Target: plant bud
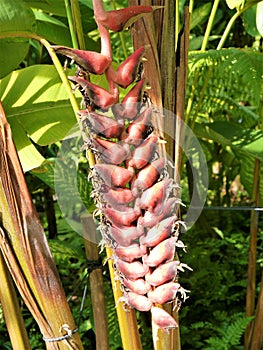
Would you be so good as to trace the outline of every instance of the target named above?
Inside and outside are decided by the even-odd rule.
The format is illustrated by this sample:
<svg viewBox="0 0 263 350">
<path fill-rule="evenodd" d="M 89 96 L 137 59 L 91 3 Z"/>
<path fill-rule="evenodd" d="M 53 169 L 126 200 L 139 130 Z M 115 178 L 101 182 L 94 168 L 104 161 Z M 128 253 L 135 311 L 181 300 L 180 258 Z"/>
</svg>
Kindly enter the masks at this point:
<svg viewBox="0 0 263 350">
<path fill-rule="evenodd" d="M 153 303 L 164 304 L 168 302 L 174 301 L 176 297 L 176 295 L 180 287 L 179 283 L 172 282 L 168 282 L 157 287 L 153 290 L 152 290 L 147 293 L 148 297 Z"/>
<path fill-rule="evenodd" d="M 112 208 L 108 205 L 106 205 L 106 206 L 103 210 L 107 219 L 109 219 L 113 225 L 118 226 L 128 226 L 132 224 L 139 216 L 140 215 L 140 211 L 131 207 L 123 206 L 125 205 L 119 205 L 118 210 Z"/>
<path fill-rule="evenodd" d="M 146 294 L 147 292 L 151 290 L 151 287 L 149 283 L 144 280 L 146 279 L 140 278 L 139 278 L 135 280 L 130 280 L 126 278 L 123 278 L 122 280 L 122 284 L 132 292 L 142 295 Z"/>
<path fill-rule="evenodd" d="M 126 278 L 132 280 L 136 280 L 139 278 L 144 277 L 149 270 L 149 267 L 145 265 L 138 261 L 131 262 L 127 262 L 117 258 L 115 262 L 116 267 L 119 272 Z"/>
<path fill-rule="evenodd" d="M 171 191 L 172 186 L 173 182 L 173 179 L 169 178 L 158 182 L 154 184 L 154 185 L 143 192 L 141 197 L 141 201 L 140 205 L 141 209 L 146 209 L 150 211 L 151 212 L 155 211 L 156 215 L 157 213 L 157 209 L 159 208 L 161 209 L 165 203 Z"/>
<path fill-rule="evenodd" d="M 94 167 L 94 171 L 100 176 L 107 186 L 112 187 L 125 187 L 127 183 L 131 182 L 130 181 L 134 175 L 134 171 L 125 169 L 123 167 L 111 164 L 96 164 Z"/>
<path fill-rule="evenodd" d="M 107 11 L 95 11 L 95 17 L 97 21 L 105 27 L 115 32 L 123 31 L 125 29 L 130 26 L 141 17 L 147 13 L 151 13 L 153 9 L 151 6 L 143 6 L 137 5 L 139 6 L 130 6 L 126 8 L 118 10 L 114 10 L 106 12 Z"/>
<path fill-rule="evenodd" d="M 93 111 L 83 110 L 78 113 L 81 117 L 82 117 L 84 126 L 84 128 L 86 123 L 88 127 L 94 134 L 108 138 L 119 138 L 122 133 L 124 129 L 124 124 L 116 121 L 113 119 L 107 116 L 99 114 Z"/>
<path fill-rule="evenodd" d="M 94 74 L 98 74 L 100 75 L 104 73 L 111 63 L 111 60 L 107 57 L 99 53 L 92 51 L 88 51 L 75 49 L 64 46 L 51 46 L 57 53 L 65 56 L 75 61 L 77 65 L 83 69 L 86 72 Z"/>
<path fill-rule="evenodd" d="M 158 266 L 155 270 L 150 273 L 146 275 L 146 280 L 150 285 L 154 286 L 158 286 L 167 282 L 170 281 L 174 280 L 177 274 L 177 269 L 180 264 L 180 261 L 176 261 L 174 260 Z M 145 259 L 144 262 L 145 264 Z"/>
<path fill-rule="evenodd" d="M 151 108 L 147 108 L 132 122 L 130 124 L 127 129 L 128 134 L 124 140 L 126 143 L 137 146 L 143 141 L 143 134 L 145 131 L 148 126 L 149 128 L 150 117 L 151 119 L 152 110 Z"/>
<path fill-rule="evenodd" d="M 177 237 L 171 237 L 169 238 L 164 240 L 159 243 L 150 251 L 149 255 L 145 256 L 143 263 L 147 265 L 152 267 L 157 266 L 163 262 L 165 261 L 169 261 L 173 260 L 174 256 Z"/>
<path fill-rule="evenodd" d="M 170 216 L 171 216 L 174 211 L 174 208 L 177 202 L 177 199 L 173 197 L 174 198 L 168 198 L 168 200 L 164 204 L 161 210 L 160 210 L 159 206 L 156 211 L 151 212 L 147 210 L 145 212 L 143 216 L 139 217 L 137 224 L 138 229 L 141 230 L 142 227 L 151 228 L 164 219 Z"/>
<path fill-rule="evenodd" d="M 114 114 L 117 120 L 122 119 L 126 120 L 124 119 L 132 120 L 136 117 L 139 110 L 141 106 L 141 98 L 142 96 L 145 83 L 145 79 L 142 79 L 131 89 L 123 99 L 121 104 L 114 105 L 112 108 Z"/>
<path fill-rule="evenodd" d="M 134 180 L 132 183 L 131 188 L 135 194 L 138 190 L 143 191 L 149 188 L 156 182 L 165 166 L 165 160 L 164 158 L 160 158 L 156 160 L 145 166 L 144 168 L 139 171 Z"/>
<path fill-rule="evenodd" d="M 127 247 L 119 245 L 114 248 L 114 253 L 115 251 L 116 256 L 124 261 L 131 262 L 135 260 L 135 259 L 139 259 L 141 257 L 146 254 L 146 247 L 140 245 L 136 243 L 134 243 Z"/>
<path fill-rule="evenodd" d="M 158 136 L 154 134 L 151 134 L 142 144 L 135 148 L 131 156 L 131 159 L 127 162 L 127 166 L 129 167 L 133 167 L 137 169 L 141 169 L 142 168 L 147 164 L 148 164 L 150 160 L 153 156 L 156 149 L 158 140 Z"/>
<path fill-rule="evenodd" d="M 109 229 L 109 234 L 119 245 L 127 247 L 134 243 L 135 240 L 139 238 L 142 234 L 137 228 L 136 226 L 121 226 L 117 227 L 112 225 Z"/>
<path fill-rule="evenodd" d="M 123 297 L 120 298 L 120 301 L 123 301 L 131 307 L 143 312 L 148 311 L 152 308 L 152 303 L 146 296 L 140 295 L 136 293 L 132 292 L 126 292 Z"/>
<path fill-rule="evenodd" d="M 69 76 L 68 79 L 75 84 L 79 86 L 80 86 L 80 91 L 84 98 L 88 97 L 93 104 L 98 107 L 103 109 L 107 109 L 113 105 L 114 104 L 118 102 L 118 98 L 117 94 L 112 94 L 105 89 L 88 81 L 83 78 L 79 77 L 73 77 Z"/>
<path fill-rule="evenodd" d="M 170 217 L 165 219 L 157 224 L 148 231 L 146 235 L 141 237 L 140 239 L 140 243 L 141 245 L 145 245 L 147 247 L 153 247 L 160 243 L 166 239 L 171 235 L 171 231 L 173 226 L 176 219 L 176 216 L 172 216 Z"/>
<path fill-rule="evenodd" d="M 133 194 L 131 190 L 127 188 L 120 188 L 114 189 L 107 187 L 105 188 L 103 188 L 102 196 L 105 201 L 113 207 L 117 205 L 123 204 L 127 204 L 131 202 L 134 198 Z"/>
<path fill-rule="evenodd" d="M 114 82 L 118 84 L 120 86 L 124 88 L 127 88 L 135 79 L 137 75 L 139 65 L 142 57 L 145 52 L 145 47 L 142 47 L 138 49 L 133 53 L 118 67 L 117 71 L 114 75 Z"/>
<path fill-rule="evenodd" d="M 160 328 L 167 333 L 169 333 L 169 329 L 172 329 L 178 327 L 178 325 L 176 321 L 174 319 L 168 312 L 163 309 L 162 308 L 153 306 L 151 309 L 152 319 L 153 322 Z"/>
<path fill-rule="evenodd" d="M 92 140 L 92 142 L 95 148 L 100 152 L 100 156 L 102 160 L 106 163 L 115 164 L 115 165 L 119 165 L 130 156 L 130 150 L 128 146 L 129 145 L 124 145 L 124 146 L 118 143 L 98 138 Z"/>
</svg>

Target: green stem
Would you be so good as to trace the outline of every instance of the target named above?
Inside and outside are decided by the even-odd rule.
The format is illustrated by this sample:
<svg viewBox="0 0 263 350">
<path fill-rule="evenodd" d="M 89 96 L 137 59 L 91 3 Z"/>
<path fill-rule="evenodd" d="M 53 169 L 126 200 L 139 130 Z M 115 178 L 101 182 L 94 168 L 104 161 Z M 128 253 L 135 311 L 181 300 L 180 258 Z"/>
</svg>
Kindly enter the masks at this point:
<svg viewBox="0 0 263 350">
<path fill-rule="evenodd" d="M 223 46 L 232 27 L 237 18 L 243 13 L 250 8 L 255 5 L 255 3 L 251 3 L 242 9 L 237 11 L 232 17 L 228 23 L 227 27 L 226 27 L 224 32 L 217 47 L 217 50 L 220 50 Z"/>
<path fill-rule="evenodd" d="M 68 0 L 63 0 L 65 1 L 65 5 L 68 22 L 71 36 L 73 47 L 73 48 L 78 49 L 79 47 L 77 37 L 74 26 L 72 13 L 70 1 Z"/>
<path fill-rule="evenodd" d="M 211 34 L 212 27 L 215 17 L 216 13 L 220 0 L 215 0 L 213 4 L 213 6 L 211 12 L 206 29 L 204 37 L 202 44 L 201 51 L 204 51 L 206 49 L 209 38 L 210 32 Z"/>
<path fill-rule="evenodd" d="M 81 15 L 78 0 L 70 0 L 71 2 L 71 7 L 72 11 L 73 21 L 75 32 L 77 36 L 78 46 L 79 44 L 79 49 L 84 50 L 85 50 L 85 42 L 82 24 Z"/>
<path fill-rule="evenodd" d="M 180 28 L 180 21 L 179 4 L 179 0 L 176 0 L 175 5 L 175 52 L 177 51 L 177 47 L 179 34 Z"/>
</svg>

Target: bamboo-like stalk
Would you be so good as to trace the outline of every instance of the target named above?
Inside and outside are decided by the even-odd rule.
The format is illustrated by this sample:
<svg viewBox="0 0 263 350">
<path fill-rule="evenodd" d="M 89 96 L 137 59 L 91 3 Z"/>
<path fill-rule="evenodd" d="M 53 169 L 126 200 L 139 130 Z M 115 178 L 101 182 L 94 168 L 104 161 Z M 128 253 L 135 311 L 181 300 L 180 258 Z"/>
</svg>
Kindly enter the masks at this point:
<svg viewBox="0 0 263 350">
<path fill-rule="evenodd" d="M 67 15 L 68 22 L 71 36 L 72 42 L 73 47 L 77 49 L 79 45 L 78 46 L 78 42 L 76 32 L 74 26 L 72 13 L 71 4 L 70 0 L 64 0 L 65 2 L 65 7 Z"/>
<path fill-rule="evenodd" d="M 98 268 L 91 271 L 89 275 L 90 283 L 91 296 L 95 329 L 96 343 L 96 349 L 99 350 L 103 349 L 105 350 L 109 350 L 109 339 L 107 318 L 106 309 L 103 286 L 103 278 L 101 269 Z M 81 216 L 81 220 L 83 232 L 84 242 L 86 254 L 88 261 L 94 262 L 99 261 L 99 256 L 98 247 L 96 241 L 96 229 L 93 217 L 90 215 L 86 214 Z"/>
<path fill-rule="evenodd" d="M 255 311 L 256 284 L 256 260 L 257 244 L 258 222 L 258 215 L 259 215 L 257 211 L 251 211 L 250 226 L 250 242 L 248 258 L 248 274 L 247 281 L 246 304 L 246 316 L 250 316 L 254 315 Z M 254 166 L 254 172 L 253 187 L 252 200 L 255 206 L 258 206 L 260 201 L 260 161 L 257 159 L 255 159 Z M 251 330 L 251 323 L 249 323 L 246 328 L 245 337 L 245 350 L 251 349 L 249 342 L 249 337 Z"/>
<path fill-rule="evenodd" d="M 255 316 L 254 320 L 252 321 L 251 330 L 249 338 L 249 349 L 257 350 L 261 350 L 262 349 L 263 341 L 263 321 L 262 323 L 263 317 L 263 272 L 262 270 L 261 281 L 260 291 L 259 293 Z"/>
<path fill-rule="evenodd" d="M 44 231 L 42 227 L 28 190 L 24 176 L 12 138 L 10 127 L 6 119 L 2 105 L 0 103 L 0 161 L 1 165 L 0 172 L 0 192 L 1 210 L 0 215 L 2 228 L 1 233 L 0 246 L 7 265 L 20 293 L 29 309 L 36 320 L 46 341 L 46 345 L 47 349 L 67 349 L 71 346 L 74 349 L 83 349 L 79 336 L 76 331 L 76 327 L 65 296 L 60 280 L 59 275 L 49 249 Z M 63 330 L 66 324 L 74 333 L 64 341 L 49 342 L 49 338 L 60 337 L 66 333 Z"/>
<path fill-rule="evenodd" d="M 73 27 L 77 37 L 78 47 L 79 49 L 84 50 L 85 50 L 85 42 L 83 30 L 82 26 L 81 15 L 79 6 L 79 2 L 76 0 L 70 0 L 71 4 L 72 17 L 73 21 Z"/>
<path fill-rule="evenodd" d="M 7 328 L 11 342 L 13 350 L 30 350 L 31 348 L 28 337 L 24 322 L 23 320 L 16 293 L 9 271 L 7 267 L 1 251 L 0 252 L 0 281 L 1 279 L 0 288 L 0 300 L 2 307 L 4 315 Z"/>
</svg>

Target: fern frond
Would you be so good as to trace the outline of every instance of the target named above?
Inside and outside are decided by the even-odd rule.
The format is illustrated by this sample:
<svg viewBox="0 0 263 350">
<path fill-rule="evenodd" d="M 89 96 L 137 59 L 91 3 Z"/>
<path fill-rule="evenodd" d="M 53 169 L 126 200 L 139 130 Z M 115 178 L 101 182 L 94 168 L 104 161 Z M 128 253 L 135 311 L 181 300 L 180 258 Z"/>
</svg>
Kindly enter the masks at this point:
<svg viewBox="0 0 263 350">
<path fill-rule="evenodd" d="M 225 49 L 223 50 L 212 50 L 205 52 L 190 52 L 189 57 L 189 82 L 188 87 L 195 83 L 195 94 L 193 107 L 191 113 L 200 116 L 205 116 L 214 120 L 219 120 L 213 118 L 221 118 L 221 120 L 230 120 L 248 127 L 252 127 L 257 124 L 258 116 L 257 114 L 262 97 L 263 85 L 263 55 L 253 50 L 243 49 Z M 201 93 L 206 85 L 206 89 L 203 94 Z"/>
</svg>

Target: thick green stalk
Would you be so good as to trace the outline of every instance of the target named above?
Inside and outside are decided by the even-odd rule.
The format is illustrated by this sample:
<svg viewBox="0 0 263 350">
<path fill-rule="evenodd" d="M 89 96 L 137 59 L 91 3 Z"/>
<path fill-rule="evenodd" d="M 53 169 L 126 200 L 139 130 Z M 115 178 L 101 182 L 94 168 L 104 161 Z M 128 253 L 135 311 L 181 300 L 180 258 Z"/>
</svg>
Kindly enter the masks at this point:
<svg viewBox="0 0 263 350">
<path fill-rule="evenodd" d="M 251 3 L 242 9 L 237 11 L 232 17 L 228 23 L 227 27 L 225 29 L 223 34 L 217 47 L 217 51 L 218 50 L 222 49 L 227 38 L 234 23 L 239 16 L 243 13 L 249 9 L 253 6 L 255 5 L 255 3 Z"/>
<path fill-rule="evenodd" d="M 207 50 L 206 49 L 208 43 L 209 37 L 209 36 L 211 32 L 212 28 L 216 13 L 220 0 L 215 0 L 213 4 L 213 5 L 208 22 L 205 33 L 202 44 L 201 51 Z"/>
<path fill-rule="evenodd" d="M 70 1 L 68 0 L 63 0 L 65 1 L 65 5 L 68 22 L 71 36 L 73 47 L 73 48 L 78 49 L 79 46 L 78 43 L 77 37 L 74 26 L 72 13 Z"/>
<path fill-rule="evenodd" d="M 1 279 L 0 288 L 0 300 L 2 307 L 8 332 L 12 345 L 13 350 L 30 350 L 31 348 L 25 326 L 22 316 L 13 282 L 5 262 L 2 254 L 0 250 L 0 281 Z"/>
<path fill-rule="evenodd" d="M 71 6 L 73 21 L 74 33 L 76 34 L 78 43 L 78 48 L 82 50 L 85 50 L 85 41 L 84 37 L 80 11 L 79 4 L 78 0 L 70 0 L 71 2 Z"/>
</svg>

